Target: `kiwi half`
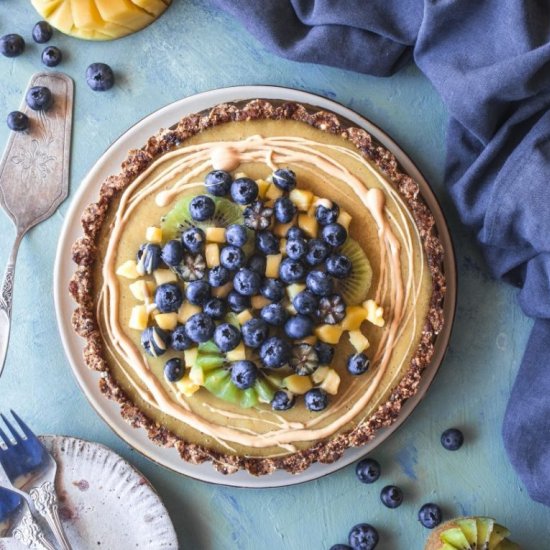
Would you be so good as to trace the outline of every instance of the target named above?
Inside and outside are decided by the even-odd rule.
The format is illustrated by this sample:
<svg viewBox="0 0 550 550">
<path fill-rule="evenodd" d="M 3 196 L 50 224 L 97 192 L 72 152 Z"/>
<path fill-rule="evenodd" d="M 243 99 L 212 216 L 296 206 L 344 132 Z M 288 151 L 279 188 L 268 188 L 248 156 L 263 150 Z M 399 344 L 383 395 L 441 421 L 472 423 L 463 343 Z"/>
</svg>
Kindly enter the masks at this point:
<svg viewBox="0 0 550 550">
<path fill-rule="evenodd" d="M 340 252 L 349 258 L 352 263 L 352 269 L 350 274 L 346 279 L 335 279 L 337 290 L 341 293 L 347 304 L 353 305 L 358 304 L 366 300 L 371 285 L 373 272 L 369 261 L 365 253 L 357 241 L 349 237 L 340 249 Z"/>
<path fill-rule="evenodd" d="M 463 517 L 448 521 L 439 526 L 431 535 L 426 543 L 425 550 L 521 550 L 520 546 L 506 538 L 511 534 L 508 529 L 496 523 L 494 519 L 486 517 Z"/>
</svg>

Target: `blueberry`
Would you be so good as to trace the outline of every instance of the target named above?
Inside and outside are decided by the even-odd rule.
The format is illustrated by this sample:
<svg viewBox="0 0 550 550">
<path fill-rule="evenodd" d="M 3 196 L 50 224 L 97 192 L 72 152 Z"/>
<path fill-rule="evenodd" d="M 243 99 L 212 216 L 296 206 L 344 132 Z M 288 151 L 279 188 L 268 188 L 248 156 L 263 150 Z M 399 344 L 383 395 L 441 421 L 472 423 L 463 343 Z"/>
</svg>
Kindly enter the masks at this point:
<svg viewBox="0 0 550 550">
<path fill-rule="evenodd" d="M 436 527 L 441 523 L 442 519 L 442 512 L 439 506 L 433 503 L 425 503 L 420 509 L 418 514 L 418 518 L 421 524 L 428 529 L 432 529 Z"/>
<path fill-rule="evenodd" d="M 211 286 L 215 288 L 220 287 L 229 282 L 231 275 L 229 270 L 222 265 L 218 265 L 210 269 L 208 273 L 208 281 Z"/>
<path fill-rule="evenodd" d="M 165 353 L 170 344 L 170 335 L 163 330 L 157 327 L 148 327 L 141 333 L 141 343 L 146 353 L 154 357 L 157 357 Z"/>
<path fill-rule="evenodd" d="M 203 249 L 206 238 L 205 239 L 205 234 L 200 228 L 192 227 L 182 232 L 181 239 L 182 243 L 184 247 L 188 250 L 193 253 L 198 253 Z"/>
<path fill-rule="evenodd" d="M 355 375 L 361 375 L 367 371 L 370 365 L 370 361 L 368 357 L 363 353 L 349 355 L 347 363 L 347 369 L 350 374 Z"/>
<path fill-rule="evenodd" d="M 263 254 L 268 255 L 278 254 L 280 250 L 279 238 L 269 231 L 265 230 L 256 233 L 256 246 Z"/>
<path fill-rule="evenodd" d="M 93 91 L 107 91 L 113 87 L 115 79 L 114 74 L 110 66 L 104 63 L 93 63 L 86 68 L 86 82 Z"/>
<path fill-rule="evenodd" d="M 255 181 L 246 177 L 242 177 L 233 181 L 230 188 L 231 197 L 236 204 L 246 205 L 252 203 L 258 197 L 258 187 Z"/>
<path fill-rule="evenodd" d="M 34 26 L 32 31 L 32 35 L 33 39 L 36 43 L 40 43 L 40 44 L 48 42 L 51 38 L 53 34 L 53 30 L 51 26 L 48 22 L 44 21 L 38 21 Z"/>
<path fill-rule="evenodd" d="M 333 359 L 335 351 L 333 347 L 326 343 L 322 342 L 317 342 L 314 347 L 314 348 L 318 355 L 319 363 L 322 365 L 330 365 Z"/>
<path fill-rule="evenodd" d="M 305 290 L 300 292 L 293 298 L 292 303 L 297 312 L 304 315 L 311 315 L 315 313 L 318 306 L 319 300 L 310 290 Z"/>
<path fill-rule="evenodd" d="M 215 212 L 215 204 L 213 200 L 209 197 L 205 195 L 198 195 L 191 200 L 189 204 L 189 212 L 194 221 L 204 221 L 208 220 L 212 218 Z"/>
<path fill-rule="evenodd" d="M 225 302 L 220 298 L 210 298 L 203 306 L 203 310 L 207 315 L 216 320 L 222 319 L 226 314 L 227 310 L 227 306 Z"/>
<path fill-rule="evenodd" d="M 289 258 L 285 258 L 281 263 L 279 267 L 279 276 L 281 280 L 285 283 L 289 284 L 297 282 L 303 279 L 305 272 L 305 266 L 301 262 L 297 260 L 293 260 Z"/>
<path fill-rule="evenodd" d="M 339 247 L 343 245 L 347 238 L 347 231 L 341 224 L 337 223 L 332 223 L 323 227 L 321 234 L 323 240 L 328 244 L 334 248 Z"/>
<path fill-rule="evenodd" d="M 175 266 L 179 265 L 183 258 L 184 251 L 180 240 L 169 240 L 162 249 L 161 256 L 162 261 L 169 266 Z"/>
<path fill-rule="evenodd" d="M 292 170 L 288 169 L 279 169 L 274 172 L 272 176 L 272 180 L 275 185 L 279 188 L 285 191 L 290 191 L 296 187 L 296 175 Z"/>
<path fill-rule="evenodd" d="M 285 322 L 288 316 L 288 314 L 284 306 L 280 303 L 273 303 L 262 307 L 260 314 L 262 319 L 267 323 L 273 326 L 282 326 Z"/>
<path fill-rule="evenodd" d="M 24 52 L 25 48 L 25 41 L 20 35 L 16 34 L 8 34 L 0 37 L 0 53 L 6 57 L 12 58 L 18 56 Z"/>
<path fill-rule="evenodd" d="M 302 229 L 296 226 L 291 226 L 288 230 L 286 236 L 287 240 L 302 238 L 304 237 L 304 233 Z"/>
<path fill-rule="evenodd" d="M 274 207 L 274 215 L 277 222 L 284 224 L 289 223 L 293 219 L 296 214 L 297 209 L 293 202 L 287 197 L 281 197 L 275 200 Z"/>
<path fill-rule="evenodd" d="M 61 50 L 57 47 L 53 46 L 48 46 L 42 51 L 41 57 L 42 63 L 48 67 L 54 67 L 60 64 L 62 60 L 62 54 Z"/>
<path fill-rule="evenodd" d="M 327 271 L 329 274 L 337 278 L 341 279 L 345 278 L 349 276 L 352 270 L 352 263 L 350 259 L 346 256 L 342 254 L 334 253 L 327 258 L 325 263 Z"/>
<path fill-rule="evenodd" d="M 213 337 L 215 327 L 213 320 L 205 313 L 197 313 L 190 317 L 185 324 L 185 330 L 188 337 L 192 340 L 197 343 L 207 342 L 206 341 Z"/>
<path fill-rule="evenodd" d="M 303 315 L 298 314 L 289 318 L 286 322 L 284 329 L 286 334 L 289 338 L 296 339 L 301 339 L 311 335 L 313 331 L 313 323 L 310 317 Z"/>
<path fill-rule="evenodd" d="M 164 370 L 164 376 L 168 382 L 176 382 L 182 378 L 184 374 L 184 367 L 181 360 L 178 358 L 171 358 L 165 363 Z"/>
<path fill-rule="evenodd" d="M 251 348 L 258 348 L 267 339 L 269 332 L 268 324 L 262 319 L 258 318 L 252 318 L 244 323 L 242 327 L 242 338 L 245 345 Z"/>
<path fill-rule="evenodd" d="M 285 411 L 293 407 L 295 403 L 295 396 L 290 392 L 283 390 L 279 390 L 275 392 L 275 393 L 271 402 L 272 409 L 278 411 Z"/>
<path fill-rule="evenodd" d="M 251 304 L 249 296 L 242 295 L 232 289 L 227 296 L 227 302 L 232 312 L 239 313 L 246 309 L 250 307 Z"/>
<path fill-rule="evenodd" d="M 187 299 L 191 304 L 195 305 L 202 306 L 210 299 L 211 295 L 211 288 L 208 282 L 204 280 L 197 280 L 188 283 L 185 290 L 185 295 Z"/>
<path fill-rule="evenodd" d="M 144 243 L 139 249 L 136 256 L 137 260 L 137 270 L 140 275 L 151 275 L 160 266 L 162 253 L 160 246 L 152 243 Z"/>
<path fill-rule="evenodd" d="M 260 288 L 260 292 L 263 296 L 272 301 L 277 302 L 283 299 L 285 295 L 285 286 L 282 281 L 278 279 L 270 278 L 265 278 Z"/>
<path fill-rule="evenodd" d="M 323 410 L 327 407 L 328 403 L 328 397 L 325 391 L 319 388 L 313 388 L 305 393 L 304 398 L 305 404 L 308 410 L 315 412 L 318 412 Z"/>
<path fill-rule="evenodd" d="M 234 271 L 240 268 L 244 265 L 246 259 L 244 253 L 242 249 L 232 245 L 228 245 L 221 249 L 220 256 L 220 264 L 227 269 Z"/>
<path fill-rule="evenodd" d="M 331 546 L 330 550 L 353 550 L 350 546 L 343 544 L 336 544 L 332 546 Z"/>
<path fill-rule="evenodd" d="M 225 230 L 225 234 L 226 242 L 231 245 L 238 247 L 244 246 L 248 239 L 248 234 L 247 229 L 244 225 L 234 224 L 230 224 Z"/>
<path fill-rule="evenodd" d="M 183 302 L 183 295 L 178 285 L 174 283 L 166 283 L 157 287 L 155 294 L 155 303 L 159 311 L 163 313 L 168 312 L 173 312 L 177 311 Z"/>
<path fill-rule="evenodd" d="M 306 285 L 308 289 L 318 296 L 327 296 L 333 293 L 334 283 L 332 278 L 327 273 L 315 270 L 308 273 L 306 279 Z"/>
<path fill-rule="evenodd" d="M 380 498 L 383 504 L 387 507 L 392 509 L 398 507 L 402 504 L 403 500 L 403 494 L 402 490 L 398 487 L 393 485 L 388 485 L 383 488 L 380 494 Z"/>
<path fill-rule="evenodd" d="M 261 276 L 256 272 L 248 268 L 243 268 L 238 271 L 234 277 L 233 282 L 234 289 L 240 294 L 246 296 L 252 296 L 258 294 L 261 283 Z"/>
<path fill-rule="evenodd" d="M 338 218 L 339 214 L 339 209 L 338 205 L 334 204 L 332 208 L 328 208 L 322 205 L 317 206 L 315 212 L 315 216 L 320 225 L 324 226 L 336 222 Z"/>
<path fill-rule="evenodd" d="M 238 328 L 229 323 L 221 323 L 216 327 L 213 339 L 216 344 L 222 352 L 227 352 L 237 347 L 241 340 L 241 334 Z"/>
<path fill-rule="evenodd" d="M 301 259 L 307 255 L 308 249 L 308 245 L 306 240 L 300 237 L 297 238 L 289 239 L 286 244 L 286 255 L 293 260 L 297 260 Z"/>
<path fill-rule="evenodd" d="M 255 254 L 251 256 L 248 262 L 248 268 L 258 273 L 263 276 L 265 272 L 266 266 L 266 257 L 261 254 Z"/>
<path fill-rule="evenodd" d="M 255 383 L 258 375 L 258 370 L 254 362 L 247 360 L 240 360 L 242 361 L 237 361 L 231 364 L 231 380 L 236 387 L 242 390 L 245 390 L 252 387 Z"/>
<path fill-rule="evenodd" d="M 306 261 L 309 265 L 314 266 L 321 264 L 326 258 L 330 251 L 329 246 L 325 242 L 320 239 L 311 239 L 308 243 L 307 248 Z"/>
<path fill-rule="evenodd" d="M 366 458 L 357 463 L 355 471 L 357 478 L 363 483 L 369 484 L 374 482 L 378 480 L 381 474 L 381 468 L 379 463 L 374 459 L 370 458 Z"/>
<path fill-rule="evenodd" d="M 13 111 L 8 114 L 7 120 L 7 124 L 10 129 L 14 131 L 24 131 L 28 129 L 29 125 L 29 119 L 26 114 L 19 111 Z"/>
<path fill-rule="evenodd" d="M 26 98 L 26 102 L 29 107 L 33 110 L 38 111 L 45 111 L 50 108 L 53 102 L 53 98 L 51 92 L 47 87 L 41 86 L 33 86 L 27 91 Z"/>
<path fill-rule="evenodd" d="M 353 550 L 373 550 L 377 545 L 379 541 L 379 536 L 377 531 L 371 524 L 363 523 L 354 526 L 351 530 L 348 536 L 348 541 Z"/>
<path fill-rule="evenodd" d="M 190 348 L 194 345 L 193 341 L 187 336 L 184 325 L 178 325 L 174 330 L 171 335 L 171 346 L 173 350 L 178 351 L 182 351 L 186 350 Z"/>
<path fill-rule="evenodd" d="M 215 196 L 223 196 L 227 195 L 230 189 L 233 180 L 231 176 L 227 171 L 221 170 L 213 170 L 206 175 L 205 181 L 205 185 L 208 193 Z"/>
<path fill-rule="evenodd" d="M 441 443 L 443 447 L 447 450 L 452 451 L 456 451 L 463 445 L 464 439 L 463 433 L 459 429 L 455 428 L 451 428 L 444 431 L 441 436 Z"/>
<path fill-rule="evenodd" d="M 287 364 L 291 353 L 291 347 L 289 343 L 281 338 L 276 336 L 272 336 L 263 343 L 260 349 L 260 359 L 265 367 L 274 369 L 282 367 Z"/>
</svg>

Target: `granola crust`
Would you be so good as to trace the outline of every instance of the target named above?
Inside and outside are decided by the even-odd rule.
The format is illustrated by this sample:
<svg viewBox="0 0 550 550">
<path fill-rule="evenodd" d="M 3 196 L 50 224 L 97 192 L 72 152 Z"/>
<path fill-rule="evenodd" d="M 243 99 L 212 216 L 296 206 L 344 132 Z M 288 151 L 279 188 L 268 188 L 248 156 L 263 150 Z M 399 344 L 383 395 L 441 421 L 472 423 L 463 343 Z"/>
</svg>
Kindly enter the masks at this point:
<svg viewBox="0 0 550 550">
<path fill-rule="evenodd" d="M 217 105 L 209 113 L 191 114 L 181 119 L 177 125 L 150 138 L 143 148 L 130 151 L 118 175 L 108 177 L 102 184 L 98 201 L 87 206 L 81 218 L 84 235 L 74 243 L 72 250 L 73 261 L 78 265 L 69 285 L 69 291 L 78 305 L 73 314 L 72 325 L 77 334 L 86 340 L 83 356 L 88 367 L 101 373 L 99 385 L 101 391 L 106 397 L 119 403 L 122 417 L 134 427 L 145 429 L 150 439 L 159 446 L 176 448 L 183 460 L 197 464 L 210 460 L 214 468 L 225 475 L 244 469 L 254 476 L 266 475 L 280 468 L 294 474 L 302 472 L 315 462 L 331 463 L 339 459 L 347 448 L 361 446 L 373 439 L 378 428 L 389 426 L 396 420 L 405 401 L 417 392 L 423 371 L 433 358 L 435 340 L 444 325 L 443 306 L 446 284 L 443 268 L 444 250 L 438 237 L 433 216 L 420 194 L 418 184 L 401 170 L 393 154 L 376 142 L 365 130 L 345 125 L 335 114 L 323 111 L 315 111 L 303 105 L 291 102 L 275 104 L 266 100 L 257 99 L 242 105 L 230 103 Z M 432 292 L 429 309 L 418 346 L 407 371 L 388 399 L 374 414 L 351 430 L 316 444 L 310 448 L 277 458 L 245 457 L 221 453 L 200 445 L 187 442 L 147 417 L 120 387 L 110 372 L 104 356 L 103 344 L 95 314 L 93 296 L 93 266 L 97 258 L 96 240 L 112 202 L 124 189 L 158 157 L 175 148 L 188 138 L 214 126 L 234 121 L 268 119 L 301 121 L 326 132 L 339 135 L 350 142 L 388 178 L 410 209 L 419 230 L 432 278 Z"/>
</svg>

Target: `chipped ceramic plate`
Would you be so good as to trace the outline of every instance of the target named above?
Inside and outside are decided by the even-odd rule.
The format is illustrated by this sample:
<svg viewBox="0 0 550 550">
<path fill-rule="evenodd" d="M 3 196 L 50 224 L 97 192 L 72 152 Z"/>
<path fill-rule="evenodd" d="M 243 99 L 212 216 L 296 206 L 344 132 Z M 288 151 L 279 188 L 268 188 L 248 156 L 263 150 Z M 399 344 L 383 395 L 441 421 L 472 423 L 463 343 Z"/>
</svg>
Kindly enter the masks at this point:
<svg viewBox="0 0 550 550">
<path fill-rule="evenodd" d="M 58 465 L 56 484 L 60 514 L 69 541 L 75 550 L 107 549 L 122 548 L 121 544 L 124 540 L 124 548 L 155 550 L 178 548 L 177 537 L 166 509 L 154 489 L 143 475 L 118 455 L 106 447 L 99 444 L 69 437 L 57 436 L 40 436 L 41 441 L 52 454 Z M 25 546 L 12 539 L 0 539 L 0 550 L 25 550 Z M 46 535 L 50 541 L 54 540 L 44 525 Z"/>
</svg>

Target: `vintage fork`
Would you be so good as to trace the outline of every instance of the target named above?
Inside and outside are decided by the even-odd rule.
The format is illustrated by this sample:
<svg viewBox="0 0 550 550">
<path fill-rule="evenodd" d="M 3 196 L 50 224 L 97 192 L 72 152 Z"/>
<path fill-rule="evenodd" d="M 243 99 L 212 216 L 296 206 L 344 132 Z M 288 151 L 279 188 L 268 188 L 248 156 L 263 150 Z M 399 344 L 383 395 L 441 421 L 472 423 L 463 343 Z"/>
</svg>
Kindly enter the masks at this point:
<svg viewBox="0 0 550 550">
<path fill-rule="evenodd" d="M 55 550 L 55 548 L 48 542 L 39 526 L 33 519 L 29 506 L 23 497 L 18 493 L 12 490 L 0 486 L 0 540 L 3 538 L 13 538 L 19 541 L 27 547 L 39 550 Z"/>
<path fill-rule="evenodd" d="M 15 440 L 14 444 L 0 427 L 0 439 L 6 444 L 7 449 L 0 448 L 0 464 L 9 480 L 14 487 L 22 492 L 29 494 L 38 513 L 44 517 L 63 550 L 72 550 L 63 530 L 58 511 L 58 501 L 54 486 L 57 468 L 57 464 L 39 440 L 23 421 L 22 421 L 12 409 L 11 413 L 26 438 L 23 438 L 2 413 L 0 416 Z"/>
</svg>

